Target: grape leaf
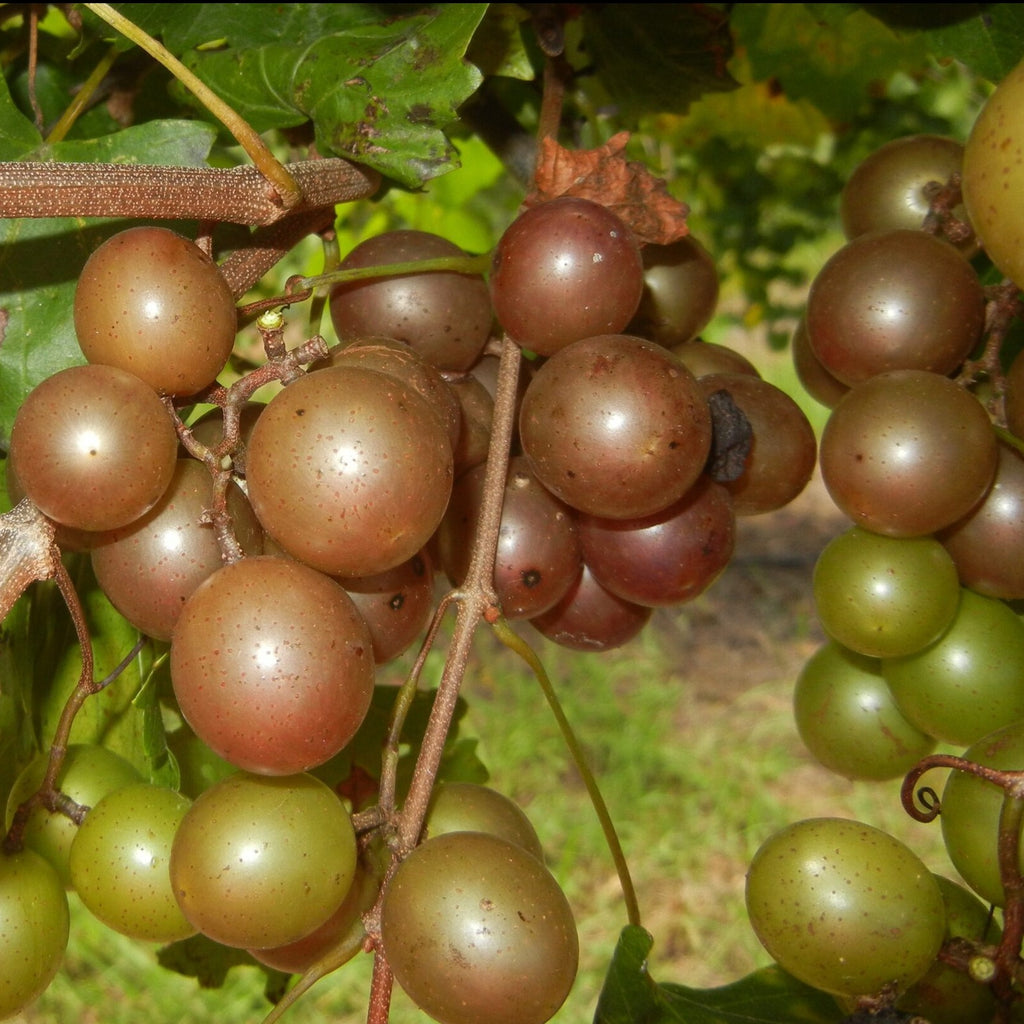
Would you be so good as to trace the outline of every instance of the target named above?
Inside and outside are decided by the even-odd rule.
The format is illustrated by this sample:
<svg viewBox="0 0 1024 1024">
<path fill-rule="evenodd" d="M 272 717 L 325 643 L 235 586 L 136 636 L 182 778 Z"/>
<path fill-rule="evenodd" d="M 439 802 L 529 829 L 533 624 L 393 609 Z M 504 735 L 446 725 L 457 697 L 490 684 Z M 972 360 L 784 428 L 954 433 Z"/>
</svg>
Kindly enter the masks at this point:
<svg viewBox="0 0 1024 1024">
<path fill-rule="evenodd" d="M 464 57 L 489 4 L 389 5 L 386 20 L 374 4 L 297 4 L 274 7 L 272 17 L 261 4 L 200 5 L 122 5 L 121 11 L 151 33 L 162 33 L 169 48 L 257 131 L 295 127 L 312 120 L 320 153 L 350 157 L 411 188 L 458 165 L 457 153 L 444 131 L 457 120 L 457 109 L 479 86 L 483 74 Z M 210 49 L 197 49 L 201 43 L 217 45 Z"/>
<path fill-rule="evenodd" d="M 707 92 L 731 90 L 739 86 L 726 67 L 733 50 L 727 14 L 710 4 L 586 4 L 583 27 L 585 48 L 608 94 L 627 118 L 654 111 L 684 113 L 692 101 Z"/>
<path fill-rule="evenodd" d="M 898 70 L 915 71 L 925 65 L 929 50 L 920 32 L 901 36 L 862 9 L 842 10 L 826 20 L 802 4 L 739 4 L 734 7 L 732 17 L 734 30 L 745 42 L 754 79 L 775 81 L 791 99 L 807 99 L 830 117 L 845 120 L 853 118 L 875 88 L 885 82 Z"/>
<path fill-rule="evenodd" d="M 200 933 L 189 938 L 175 942 L 161 948 L 157 952 L 157 959 L 161 966 L 184 976 L 195 978 L 201 988 L 212 989 L 222 987 L 229 971 L 237 966 L 254 966 L 266 972 L 267 976 L 266 990 L 269 1001 L 274 1001 L 282 995 L 290 976 L 285 973 L 261 966 L 246 950 L 224 946 Z"/>
<path fill-rule="evenodd" d="M 644 164 L 627 160 L 623 154 L 630 135 L 624 131 L 611 138 L 604 146 L 589 150 L 567 150 L 549 137 L 542 139 L 535 176 L 535 189 L 526 199 L 526 205 L 531 206 L 562 196 L 573 196 L 600 203 L 613 211 L 630 227 L 640 244 L 668 245 L 686 236 L 689 230 L 686 222 L 689 206 L 670 196 L 665 181 L 654 176 Z"/>
<path fill-rule="evenodd" d="M 763 969 L 729 985 L 703 990 L 672 984 L 658 984 L 649 975 L 646 962 L 653 945 L 653 938 L 642 928 L 628 925 L 621 933 L 596 1009 L 594 1024 L 836 1024 L 844 1017 L 833 998 L 798 981 L 775 966 Z"/>
<path fill-rule="evenodd" d="M 8 316 L 0 341 L 0 449 L 6 449 L 14 416 L 27 394 L 45 378 L 62 369 L 85 362 L 76 339 L 73 320 L 73 300 L 77 278 L 88 256 L 105 238 L 129 225 L 128 221 L 105 221 L 74 218 L 0 219 L 0 310 Z M 199 122 L 155 121 L 91 141 L 66 142 L 46 149 L 47 158 L 59 160 L 186 165 L 199 165 L 205 161 L 215 134 L 210 126 Z M 13 136 L 1 139 L 4 159 L 23 158 L 27 153 Z"/>
</svg>

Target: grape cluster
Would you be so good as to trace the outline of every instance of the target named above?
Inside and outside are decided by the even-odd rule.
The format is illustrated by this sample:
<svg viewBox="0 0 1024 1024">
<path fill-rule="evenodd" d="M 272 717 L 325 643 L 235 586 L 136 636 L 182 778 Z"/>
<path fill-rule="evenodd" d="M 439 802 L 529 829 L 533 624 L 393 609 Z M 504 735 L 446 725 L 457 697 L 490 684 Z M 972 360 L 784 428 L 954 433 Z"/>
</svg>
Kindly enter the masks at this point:
<svg viewBox="0 0 1024 1024">
<path fill-rule="evenodd" d="M 442 1024 L 544 1024 L 561 1006 L 575 977 L 579 953 L 574 917 L 522 812 L 490 791 L 438 789 L 419 846 L 390 868 L 378 821 L 358 835 L 351 810 L 324 779 L 366 720 L 380 667 L 421 638 L 435 609 L 435 577 L 463 586 L 476 545 L 494 403 L 485 368 L 496 327 L 528 354 L 502 505 L 492 587 L 501 613 L 572 649 L 605 650 L 634 638 L 657 608 L 692 600 L 719 576 L 733 552 L 737 517 L 772 512 L 800 493 L 815 466 L 815 436 L 799 407 L 737 353 L 699 339 L 718 301 L 718 279 L 709 254 L 693 238 L 642 250 L 621 218 L 593 201 L 566 197 L 526 209 L 500 238 L 488 277 L 459 268 L 466 256 L 445 239 L 420 231 L 393 231 L 360 244 L 342 261 L 329 312 L 341 345 L 307 344 L 301 358 L 267 345 L 268 361 L 229 387 L 217 383 L 232 352 L 239 314 L 216 265 L 198 245 L 162 227 L 139 227 L 115 235 L 97 249 L 81 272 L 74 321 L 86 362 L 45 379 L 26 399 L 14 422 L 7 468 L 10 493 L 27 496 L 56 526 L 61 545 L 88 557 L 103 593 L 140 634 L 169 647 L 168 714 L 182 721 L 167 742 L 182 764 L 179 790 L 153 785 L 101 747 L 73 746 L 56 782 L 63 806 L 25 805 L 44 782 L 46 758 L 29 765 L 11 795 L 6 818 L 25 850 L 3 860 L 0 901 L 50 900 L 54 909 L 30 976 L 5 979 L 0 1012 L 19 1008 L 48 984 L 66 940 L 66 887 L 108 926 L 140 940 L 170 942 L 196 934 L 299 973 L 327 954 L 339 962 L 362 947 L 364 914 L 375 923 L 394 976 L 417 1004 Z M 267 403 L 252 400 L 259 386 L 283 382 Z"/>
<path fill-rule="evenodd" d="M 746 896 L 752 924 L 768 951 L 789 971 L 855 1007 L 859 999 L 884 997 L 899 1008 L 941 1022 L 994 1020 L 997 995 L 1007 1004 L 1016 998 L 994 964 L 1002 933 L 985 905 L 1007 906 L 1000 820 L 1005 793 L 976 767 L 1017 770 L 1024 766 L 1024 626 L 1015 603 L 1024 597 L 1017 548 L 1024 534 L 1017 477 L 1024 467 L 1024 436 L 1007 412 L 1018 403 L 1017 358 L 1001 354 L 1008 321 L 1020 313 L 1015 211 L 1005 207 L 1005 183 L 1024 141 L 1012 112 L 1024 97 L 1024 74 L 1019 68 L 989 99 L 965 147 L 942 137 L 914 136 L 883 146 L 859 165 L 844 189 L 840 210 L 847 241 L 815 277 L 792 345 L 797 371 L 808 390 L 831 410 L 819 444 L 820 470 L 828 492 L 851 525 L 821 551 L 812 579 L 817 612 L 829 640 L 804 665 L 793 692 L 796 724 L 806 747 L 825 767 L 851 779 L 884 780 L 906 776 L 904 802 L 940 744 L 960 750 L 940 801 L 943 839 L 952 864 L 970 889 L 930 873 L 906 846 L 863 823 L 823 818 L 798 823 L 767 839 L 750 865 Z M 982 286 L 987 257 L 1011 279 L 1002 285 Z M 963 939 L 958 970 L 936 953 Z M 1019 959 L 1020 935 L 1008 936 L 1010 959 Z M 923 821 L 936 813 L 907 808 Z"/>
</svg>

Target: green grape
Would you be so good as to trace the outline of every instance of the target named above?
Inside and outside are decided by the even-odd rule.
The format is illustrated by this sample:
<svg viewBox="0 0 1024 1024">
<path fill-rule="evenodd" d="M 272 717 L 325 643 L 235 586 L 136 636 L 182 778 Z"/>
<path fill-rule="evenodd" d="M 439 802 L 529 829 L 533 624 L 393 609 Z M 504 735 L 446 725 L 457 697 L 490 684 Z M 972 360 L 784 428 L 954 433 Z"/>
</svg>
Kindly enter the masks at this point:
<svg viewBox="0 0 1024 1024">
<path fill-rule="evenodd" d="M 320 926 L 339 908 L 355 878 L 356 846 L 352 822 L 339 797 L 327 785 L 309 774 L 268 777 L 239 773 L 214 784 L 197 798 L 177 830 L 170 859 L 170 879 L 182 911 L 196 929 L 218 942 L 238 948 L 271 948 L 298 941 Z"/>
<path fill-rule="evenodd" d="M 503 794 L 486 786 L 462 782 L 446 782 L 436 786 L 429 805 L 423 833 L 424 839 L 451 832 L 462 831 L 477 831 L 496 835 L 520 846 L 543 861 L 543 850 L 537 833 L 529 819 L 518 805 Z"/>
<path fill-rule="evenodd" d="M 123 935 L 142 940 L 169 942 L 191 936 L 195 929 L 182 914 L 175 900 L 167 871 L 173 838 L 190 800 L 171 789 L 143 782 L 114 791 L 104 798 L 87 814 L 72 843 L 69 864 L 72 883 L 87 908 L 100 920 Z"/>
<path fill-rule="evenodd" d="M 113 790 L 142 781 L 141 776 L 128 761 L 102 746 L 86 744 L 73 744 L 68 747 L 56 782 L 59 789 L 78 804 L 91 808 Z M 45 857 L 56 870 L 66 888 L 71 888 L 69 864 L 70 848 L 79 826 L 69 817 L 59 812 L 52 813 L 38 805 L 29 816 L 23 836 L 25 845 Z M 5 827 L 9 829 L 18 806 L 38 790 L 43 781 L 49 761 L 49 753 L 42 753 L 31 761 L 17 778 L 8 797 Z"/>
<path fill-rule="evenodd" d="M 965 747 L 1005 724 L 1024 718 L 1024 622 L 1004 602 L 963 589 L 956 617 L 941 637 L 922 651 L 903 657 L 883 660 L 882 672 L 902 712 L 912 723 L 938 739 Z"/>
<path fill-rule="evenodd" d="M 813 590 L 818 616 L 825 630 L 843 645 L 865 656 L 884 658 L 912 654 L 936 640 L 952 622 L 959 603 L 960 586 L 953 561 L 939 542 L 931 537 L 891 538 L 854 527 L 831 541 L 822 552 L 814 569 Z"/>
<path fill-rule="evenodd" d="M 925 1018 L 931 1024 L 963 1024 L 993 1020 L 996 1008 L 995 996 L 990 988 L 973 980 L 967 973 L 939 960 L 898 1001 L 896 1008 Z M 965 887 L 942 876 L 936 876 L 946 906 L 947 920 L 946 938 L 962 938 L 992 946 L 999 943 L 1002 930 L 993 920 L 989 908 Z"/>
<path fill-rule="evenodd" d="M 817 818 L 794 823 L 773 834 L 757 851 L 747 872 L 746 903 L 753 930 L 772 957 L 788 972 L 813 987 L 838 995 L 857 996 L 875 994 L 888 985 L 902 991 L 922 977 L 934 961 L 945 935 L 946 911 L 936 878 L 910 849 L 889 834 L 858 821 L 835 818 Z"/>
<path fill-rule="evenodd" d="M 67 896 L 56 872 L 44 858 L 29 849 L 13 854 L 0 854 L 0 1001 L 0 1020 L 18 1013 L 44 991 L 58 971 L 66 949 L 69 935 L 69 912 Z"/>
<path fill-rule="evenodd" d="M 882 675 L 879 661 L 860 655 L 832 641 L 822 646 L 808 661 L 798 676 L 794 691 L 794 715 L 800 737 L 815 758 L 830 770 L 851 779 L 885 780 L 902 776 L 935 747 L 935 740 L 909 721 L 900 711 Z"/>
<path fill-rule="evenodd" d="M 1002 907 L 1005 902 L 998 861 L 999 818 L 1003 802 L 1004 791 L 996 785 L 968 772 L 954 771 L 949 775 L 942 794 L 940 820 L 944 844 L 954 866 L 964 880 L 986 902 Z M 966 760 L 1000 770 L 1021 770 L 1024 766 L 1024 721 L 1017 721 L 990 734 L 969 747 L 962 755 Z M 1024 870 L 1024 856 L 1020 865 Z"/>
</svg>

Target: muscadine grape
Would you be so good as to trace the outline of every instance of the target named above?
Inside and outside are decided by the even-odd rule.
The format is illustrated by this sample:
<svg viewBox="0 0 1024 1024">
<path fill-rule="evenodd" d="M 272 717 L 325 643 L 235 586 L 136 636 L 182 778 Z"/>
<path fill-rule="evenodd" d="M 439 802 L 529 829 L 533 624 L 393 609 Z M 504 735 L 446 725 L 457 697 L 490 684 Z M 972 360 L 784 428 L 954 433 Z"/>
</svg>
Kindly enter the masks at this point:
<svg viewBox="0 0 1024 1024">
<path fill-rule="evenodd" d="M 953 176 L 962 174 L 964 145 L 950 138 L 929 134 L 917 134 L 892 140 L 873 151 L 854 170 L 843 189 L 840 198 L 840 214 L 844 233 L 848 239 L 874 231 L 901 229 L 920 230 L 930 210 L 931 201 L 926 188 L 931 183 L 945 185 Z M 976 252 L 979 244 L 972 234 L 959 248 L 969 256 Z M 966 219 L 966 212 L 961 204 L 952 211 L 961 220 Z"/>
<path fill-rule="evenodd" d="M 69 935 L 69 910 L 67 896 L 56 872 L 43 857 L 30 850 L 15 853 L 0 852 L 0 946 L 4 966 L 0 973 L 0 1018 L 5 1019 L 18 1013 L 46 989 L 58 971 L 66 949 Z"/>
<path fill-rule="evenodd" d="M 975 397 L 948 378 L 922 370 L 903 370 L 879 374 L 853 387 L 835 406 L 822 434 L 819 453 L 822 478 L 836 505 L 858 525 L 877 533 L 903 537 L 923 536 L 947 527 L 969 513 L 984 497 L 992 483 L 998 461 L 998 443 L 987 414 Z"/>
<path fill-rule="evenodd" d="M 916 653 L 940 637 L 952 621 L 959 603 L 960 588 L 954 564 L 942 545 L 932 537 L 891 538 L 854 527 L 829 542 L 821 553 L 813 572 L 813 590 L 818 617 L 826 631 L 843 645 L 868 657 L 893 657 Z"/>
<path fill-rule="evenodd" d="M 1019 113 L 1024 102 L 1024 63 L 1017 65 L 1002 81 L 986 102 L 974 124 L 964 150 L 962 183 L 964 203 L 985 252 L 1000 271 L 1019 286 L 1024 282 L 1024 218 L 1019 204 L 1012 200 L 1024 187 L 1024 133 L 1021 129 Z"/>
<path fill-rule="evenodd" d="M 170 882 L 183 913 L 196 929 L 218 942 L 234 947 L 275 948 L 302 939 L 332 916 L 348 893 L 356 873 L 356 844 L 352 822 L 339 797 L 325 783 L 308 774 L 269 778 L 240 772 L 215 784 L 196 799 L 176 831 L 170 858 Z"/>
<path fill-rule="evenodd" d="M 596 335 L 623 331 L 637 309 L 644 285 L 641 254 L 629 228 L 609 208 L 580 197 L 561 197 L 527 209 L 508 227 L 495 249 L 490 280 L 491 301 L 500 324 L 517 343 L 541 355 L 550 356 L 572 342 Z"/>
<path fill-rule="evenodd" d="M 422 835 L 423 840 L 452 832 L 476 831 L 492 834 L 518 845 L 543 861 L 543 850 L 537 833 L 524 811 L 510 798 L 487 786 L 465 782 L 445 782 L 437 785 L 431 797 Z"/>
<path fill-rule="evenodd" d="M 231 291 L 213 260 L 193 242 L 164 227 L 140 225 L 115 234 L 96 249 L 86 262 L 76 288 L 74 303 L 75 328 L 80 346 L 89 362 L 116 366 L 139 377 L 159 392 L 176 395 L 192 395 L 213 382 L 229 359 L 237 328 L 237 315 Z"/>
<path fill-rule="evenodd" d="M 1004 801 L 1004 789 L 967 771 L 952 771 L 942 792 L 940 820 L 944 845 L 957 872 L 982 899 L 997 906 L 1004 906 L 1006 900 L 999 868 L 999 820 Z M 962 755 L 965 760 L 996 769 L 1019 771 L 1024 763 L 1024 721 L 1018 720 L 989 734 L 970 746 Z M 1024 871 L 1024 857 L 1020 857 L 1020 866 Z"/>
<path fill-rule="evenodd" d="M 78 830 L 71 845 L 69 864 L 72 885 L 88 909 L 100 920 L 123 935 L 142 940 L 172 942 L 192 935 L 196 930 L 181 913 L 171 888 L 168 867 L 173 838 L 190 804 L 188 798 L 169 788 L 141 782 L 110 792 L 89 811 Z"/>
<path fill-rule="evenodd" d="M 104 532 L 91 549 L 91 562 L 99 584 L 118 611 L 140 631 L 158 640 L 169 640 L 185 602 L 199 584 L 223 565 L 223 557 L 213 523 L 201 520 L 213 501 L 212 477 L 206 467 L 195 459 L 178 459 L 172 481 L 156 506 L 133 523 L 114 531 Z M 227 487 L 226 502 L 235 536 L 245 554 L 261 554 L 263 549 L 263 531 L 243 491 L 233 482 Z"/>
<path fill-rule="evenodd" d="M 668 346 L 678 345 L 694 339 L 706 326 L 715 312 L 719 294 L 719 278 L 713 259 L 701 243 L 691 235 L 667 245 L 647 244 L 642 251 L 644 288 L 636 315 L 628 330 Z"/>
<path fill-rule="evenodd" d="M 510 841 L 482 832 L 451 832 L 423 842 L 399 865 L 384 893 L 381 911 L 381 934 L 385 952 L 396 980 L 419 1008 L 442 1024 L 543 1024 L 555 1014 L 569 993 L 578 967 L 578 939 L 571 908 L 553 876 L 535 856 Z"/>
<path fill-rule="evenodd" d="M 791 824 L 772 835 L 758 849 L 747 871 L 746 904 L 751 923 L 766 950 L 784 969 L 809 985 L 838 995 L 863 996 L 879 993 L 887 985 L 900 992 L 922 977 L 934 961 L 945 935 L 946 913 L 940 889 L 934 876 L 908 847 L 887 833 L 861 822 L 836 818 L 817 818 Z"/>
<path fill-rule="evenodd" d="M 903 657 L 884 659 L 881 670 L 903 714 L 915 725 L 940 740 L 965 747 L 1007 723 L 1024 718 L 1024 623 L 1006 603 L 962 589 L 957 614 L 941 637 L 923 650 Z"/>
<path fill-rule="evenodd" d="M 383 336 L 407 343 L 430 364 L 444 370 L 467 371 L 478 358 L 490 334 L 492 314 L 487 286 L 480 276 L 449 271 L 423 271 L 335 284 L 330 297 L 331 318 L 339 338 L 344 342 Z M 350 270 L 418 260 L 465 256 L 455 243 L 429 232 L 397 229 L 360 242 L 344 259 L 338 269 Z"/>
<path fill-rule="evenodd" d="M 260 416 L 252 432 L 245 461 L 249 499 L 267 533 L 289 554 L 325 573 L 349 576 L 366 575 L 385 571 L 415 556 L 438 527 L 451 495 L 453 456 L 446 425 L 422 396 L 394 376 L 346 364 L 318 370 L 301 377 L 274 397 Z"/>
<path fill-rule="evenodd" d="M 107 748 L 93 744 L 70 744 L 67 749 L 56 782 L 57 788 L 76 803 L 90 808 L 114 790 L 143 781 L 140 774 L 127 760 Z M 56 870 L 66 888 L 71 888 L 69 865 L 70 848 L 78 829 L 77 824 L 66 814 L 48 811 L 38 804 L 28 817 L 23 834 L 25 845 L 46 858 Z M 18 806 L 39 789 L 49 764 L 49 753 L 41 753 L 28 764 L 17 777 L 8 797 L 6 815 L 6 826 L 9 830 Z"/>
<path fill-rule="evenodd" d="M 985 312 L 984 292 L 974 269 L 956 249 L 934 236 L 916 229 L 866 234 L 848 243 L 828 260 L 815 277 L 808 296 L 805 317 L 810 347 L 827 371 L 842 382 L 851 386 L 884 371 L 913 369 L 948 375 L 960 365 L 980 338 Z"/>
<path fill-rule="evenodd" d="M 94 531 L 116 529 L 137 519 L 155 505 L 170 483 L 176 463 L 178 440 L 170 419 L 156 392 L 136 376 L 110 365 L 72 366 L 45 379 L 26 397 L 12 425 L 9 456 L 12 469 L 28 497 L 46 516 L 70 527 Z"/>
<path fill-rule="evenodd" d="M 522 447 L 540 481 L 567 504 L 580 511 L 607 518 L 633 518 L 660 512 L 683 496 L 702 474 L 711 446 L 711 415 L 701 386 L 684 364 L 661 345 L 629 335 L 605 335 L 582 339 L 560 350 L 543 364 L 530 383 L 523 398 L 519 419 Z"/>
<path fill-rule="evenodd" d="M 171 679 L 181 712 L 196 734 L 221 757 L 248 771 L 282 776 L 305 770 L 328 760 L 348 743 L 366 716 L 373 690 L 374 668 L 371 636 L 352 601 L 337 582 L 294 560 L 258 555 L 221 568 L 200 585 L 185 604 L 171 641 Z"/>
<path fill-rule="evenodd" d="M 831 771 L 851 779 L 885 780 L 903 776 L 922 758 L 935 748 L 935 740 L 902 714 L 882 674 L 879 661 L 848 650 L 831 640 L 819 648 L 806 663 L 797 678 L 793 696 L 795 722 L 801 739 L 817 760 Z"/>
</svg>

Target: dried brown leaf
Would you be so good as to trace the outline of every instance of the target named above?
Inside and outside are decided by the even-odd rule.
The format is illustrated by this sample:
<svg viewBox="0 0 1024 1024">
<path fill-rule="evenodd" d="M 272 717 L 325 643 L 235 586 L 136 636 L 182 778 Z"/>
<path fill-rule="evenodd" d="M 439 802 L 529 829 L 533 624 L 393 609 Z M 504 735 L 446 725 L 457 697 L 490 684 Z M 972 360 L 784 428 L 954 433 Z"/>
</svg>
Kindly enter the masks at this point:
<svg viewBox="0 0 1024 1024">
<path fill-rule="evenodd" d="M 534 183 L 534 191 L 526 198 L 526 206 L 532 206 L 562 196 L 574 196 L 598 202 L 612 210 L 631 228 L 639 243 L 667 245 L 687 235 L 689 230 L 686 220 L 690 207 L 669 195 L 665 182 L 655 176 L 641 163 L 627 160 L 623 152 L 629 139 L 629 132 L 620 132 L 599 148 L 587 150 L 568 150 L 550 138 L 542 138 Z"/>
</svg>

